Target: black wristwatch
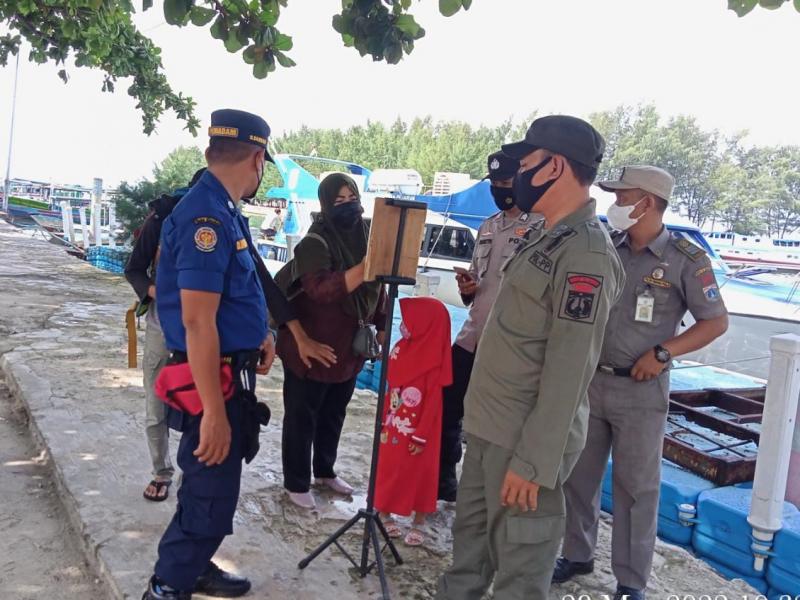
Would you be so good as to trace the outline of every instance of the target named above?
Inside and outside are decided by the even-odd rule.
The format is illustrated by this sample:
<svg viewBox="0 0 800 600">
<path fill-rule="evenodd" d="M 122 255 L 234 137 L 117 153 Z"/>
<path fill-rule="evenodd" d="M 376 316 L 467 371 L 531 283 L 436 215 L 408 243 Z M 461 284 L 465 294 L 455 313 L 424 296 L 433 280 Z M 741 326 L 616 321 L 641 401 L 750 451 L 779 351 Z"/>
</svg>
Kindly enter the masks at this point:
<svg viewBox="0 0 800 600">
<path fill-rule="evenodd" d="M 670 351 L 661 345 L 656 345 L 654 348 L 655 357 L 657 361 L 664 364 L 670 362 L 672 358 Z"/>
</svg>

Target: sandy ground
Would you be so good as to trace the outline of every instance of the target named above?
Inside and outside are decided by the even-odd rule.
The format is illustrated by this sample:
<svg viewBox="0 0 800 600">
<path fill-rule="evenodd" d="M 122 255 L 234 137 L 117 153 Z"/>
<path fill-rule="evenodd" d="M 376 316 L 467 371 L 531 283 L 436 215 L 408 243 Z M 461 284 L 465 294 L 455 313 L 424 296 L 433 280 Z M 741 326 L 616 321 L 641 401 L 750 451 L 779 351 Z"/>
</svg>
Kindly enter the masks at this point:
<svg viewBox="0 0 800 600">
<path fill-rule="evenodd" d="M 110 590 L 107 598 L 139 598 L 152 568 L 157 542 L 174 511 L 174 498 L 155 506 L 140 497 L 150 473 L 143 433 L 144 422 L 141 371 L 126 367 L 126 341 L 123 325 L 124 312 L 134 298 L 123 278 L 93 269 L 45 243 L 23 236 L 0 223 L 0 364 L 13 393 L 21 399 L 32 420 L 32 427 L 52 454 L 64 508 L 88 550 L 87 558 Z M 261 437 L 261 454 L 244 469 L 241 500 L 235 523 L 236 534 L 225 541 L 216 557 L 222 566 L 250 576 L 255 587 L 249 597 L 300 600 L 378 598 L 380 589 L 376 577 L 359 578 L 336 549 L 329 550 L 302 572 L 296 563 L 355 513 L 364 502 L 363 494 L 346 500 L 315 490 L 319 509 L 309 514 L 291 505 L 282 492 L 280 450 L 282 406 L 282 369 L 278 364 L 268 376 L 259 379 L 258 395 L 272 407 L 273 421 Z M 437 577 L 449 563 L 453 506 L 443 506 L 431 520 L 431 540 L 425 549 L 400 548 L 405 564 L 398 567 L 389 563 L 388 574 L 394 598 L 431 599 Z M 666 599 L 671 594 L 710 594 L 741 598 L 753 592 L 745 583 L 722 580 L 709 567 L 682 550 L 659 543 L 648 597 Z M 374 393 L 357 392 L 350 406 L 337 462 L 340 474 L 363 493 L 367 484 L 375 401 Z M 596 573 L 552 589 L 551 598 L 561 600 L 566 593 L 613 594 L 615 583 L 609 567 L 609 525 L 601 525 Z M 3 535 L 0 548 L 0 574 L 13 573 L 16 581 L 24 581 L 27 559 L 18 556 L 13 536 Z M 46 522 L 32 503 L 15 505 L 30 522 Z M 342 542 L 353 551 L 359 546 L 360 530 L 353 530 Z M 67 532 L 63 517 L 54 516 L 54 531 Z M 30 453 L 11 444 L 12 456 L 29 457 Z M 50 591 L 60 588 L 55 581 L 38 582 Z M 76 574 L 75 586 L 89 585 L 84 575 Z M 0 506 L 7 502 L 4 484 L 0 488 Z M 8 527 L 3 509 L 0 527 Z M 80 588 L 76 588 L 70 597 L 82 597 Z M 70 554 L 58 551 L 59 560 Z M 64 568 L 79 561 L 67 560 Z"/>
<path fill-rule="evenodd" d="M 62 504 L 55 490 L 47 459 L 35 446 L 27 428 L 26 417 L 19 407 L 15 407 L 4 380 L 0 377 L 0 507 L 0 598 L 17 600 L 40 599 L 63 600 L 88 597 L 104 598 L 108 593 L 86 563 L 83 553 L 77 546 L 75 532 L 67 523 Z"/>
</svg>

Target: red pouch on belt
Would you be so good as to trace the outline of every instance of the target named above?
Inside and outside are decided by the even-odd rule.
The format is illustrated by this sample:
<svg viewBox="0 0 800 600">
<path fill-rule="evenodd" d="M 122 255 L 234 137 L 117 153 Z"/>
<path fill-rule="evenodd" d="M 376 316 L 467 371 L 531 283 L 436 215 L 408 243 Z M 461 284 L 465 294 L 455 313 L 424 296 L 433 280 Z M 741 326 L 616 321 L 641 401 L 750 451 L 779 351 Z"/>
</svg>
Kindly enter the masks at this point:
<svg viewBox="0 0 800 600">
<path fill-rule="evenodd" d="M 193 379 L 188 361 L 183 363 L 169 364 L 163 367 L 154 385 L 154 391 L 161 400 L 169 406 L 180 411 L 193 416 L 200 414 L 203 410 L 201 399 Z M 220 377 L 224 401 L 228 400 L 233 396 L 235 388 L 231 366 L 227 363 L 223 362 L 220 369 Z"/>
</svg>

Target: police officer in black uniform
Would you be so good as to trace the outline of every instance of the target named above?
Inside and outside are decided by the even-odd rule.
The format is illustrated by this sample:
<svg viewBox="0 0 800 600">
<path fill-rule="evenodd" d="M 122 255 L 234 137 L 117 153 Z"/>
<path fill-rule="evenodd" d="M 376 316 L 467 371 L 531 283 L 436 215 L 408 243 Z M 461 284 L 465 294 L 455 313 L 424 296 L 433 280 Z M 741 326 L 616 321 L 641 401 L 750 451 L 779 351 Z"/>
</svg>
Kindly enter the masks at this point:
<svg viewBox="0 0 800 600">
<path fill-rule="evenodd" d="M 252 198 L 258 189 L 269 155 L 266 148 L 270 131 L 266 122 L 256 115 L 236 110 L 220 110 L 213 112 L 206 155 L 208 170 L 164 222 L 156 281 L 157 305 L 172 363 L 187 361 L 204 410 L 196 416 L 180 414 L 182 435 L 177 458 L 183 473 L 177 510 L 158 546 L 158 560 L 143 600 L 188 600 L 194 592 L 215 596 L 238 597 L 250 589 L 250 581 L 222 571 L 211 560 L 225 536 L 231 534 L 234 513 L 238 501 L 242 460 L 251 461 L 257 451 L 259 426 L 269 419 L 265 405 L 257 403 L 253 392 L 256 373 L 266 374 L 274 358 L 274 342 L 267 328 L 266 302 L 257 273 L 247 221 L 236 208 L 240 199 Z M 221 362 L 231 365 L 236 392 L 226 402 L 223 397 L 220 372 Z"/>
</svg>

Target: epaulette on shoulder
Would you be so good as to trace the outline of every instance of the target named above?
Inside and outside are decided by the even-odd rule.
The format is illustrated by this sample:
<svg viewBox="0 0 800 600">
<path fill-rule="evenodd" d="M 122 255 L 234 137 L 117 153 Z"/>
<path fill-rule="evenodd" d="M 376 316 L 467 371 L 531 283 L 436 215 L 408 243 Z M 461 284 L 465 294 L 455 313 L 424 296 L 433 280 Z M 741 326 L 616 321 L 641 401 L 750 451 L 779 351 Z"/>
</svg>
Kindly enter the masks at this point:
<svg viewBox="0 0 800 600">
<path fill-rule="evenodd" d="M 611 229 L 608 233 L 613 242 L 625 236 L 625 231 L 615 229 Z"/>
<path fill-rule="evenodd" d="M 604 254 L 608 254 L 609 246 L 609 239 L 601 224 L 596 220 L 588 220 L 585 224 L 587 232 L 588 246 L 589 251 L 592 252 Z"/>
<path fill-rule="evenodd" d="M 490 223 L 495 221 L 500 218 L 503 212 L 504 211 L 498 211 L 492 214 L 483 221 L 480 226 L 488 225 Z"/>
<path fill-rule="evenodd" d="M 693 261 L 697 261 L 706 255 L 706 251 L 700 247 L 685 238 L 675 235 L 673 235 L 672 242 L 677 249 L 688 257 Z"/>
<path fill-rule="evenodd" d="M 577 236 L 577 232 L 572 228 L 566 225 L 558 225 L 548 233 L 546 237 L 547 241 L 542 251 L 549 256 L 551 254 L 557 249 L 569 240 Z"/>
</svg>

